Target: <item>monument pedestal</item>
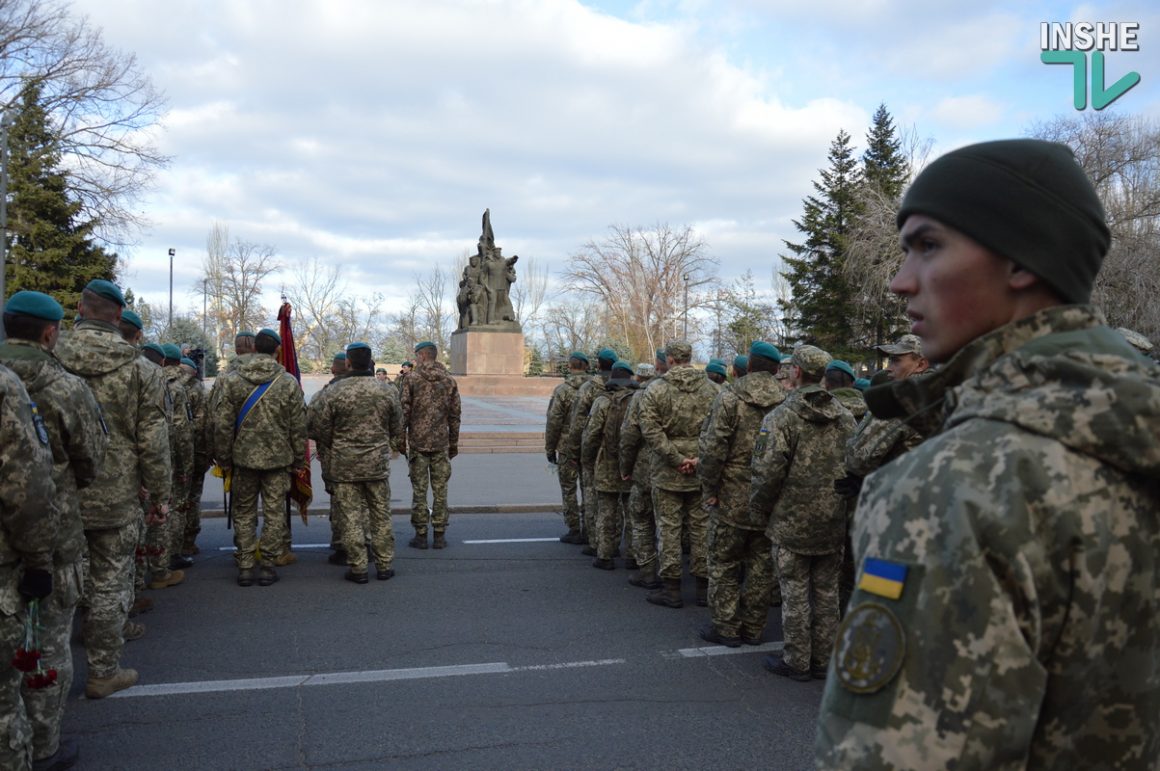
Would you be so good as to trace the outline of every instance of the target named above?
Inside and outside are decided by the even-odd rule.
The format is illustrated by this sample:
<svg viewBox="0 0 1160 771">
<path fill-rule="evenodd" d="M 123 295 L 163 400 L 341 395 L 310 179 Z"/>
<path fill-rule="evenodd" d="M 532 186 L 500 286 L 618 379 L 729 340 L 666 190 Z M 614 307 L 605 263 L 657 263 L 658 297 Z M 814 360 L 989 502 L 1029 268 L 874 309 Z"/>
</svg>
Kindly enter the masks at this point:
<svg viewBox="0 0 1160 771">
<path fill-rule="evenodd" d="M 495 331 L 470 329 L 453 332 L 451 337 L 450 348 L 451 374 L 457 377 L 478 375 L 523 377 L 524 359 L 524 335 L 518 331 Z"/>
</svg>

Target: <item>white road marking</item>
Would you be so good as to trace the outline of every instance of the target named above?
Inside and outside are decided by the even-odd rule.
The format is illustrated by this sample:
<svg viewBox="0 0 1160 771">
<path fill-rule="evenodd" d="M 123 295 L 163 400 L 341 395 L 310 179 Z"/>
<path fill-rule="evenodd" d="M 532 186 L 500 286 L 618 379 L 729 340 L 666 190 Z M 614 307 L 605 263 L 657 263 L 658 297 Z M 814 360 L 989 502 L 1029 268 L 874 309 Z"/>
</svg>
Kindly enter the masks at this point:
<svg viewBox="0 0 1160 771">
<path fill-rule="evenodd" d="M 322 543 L 320 544 L 292 544 L 290 549 L 321 549 L 330 548 L 331 545 L 326 543 Z M 218 547 L 220 552 L 232 552 L 236 551 L 236 547 L 232 546 Z"/>
<path fill-rule="evenodd" d="M 679 649 L 675 652 L 662 654 L 667 658 L 696 658 L 710 656 L 732 655 L 750 653 L 781 652 L 784 648 L 784 642 L 778 641 L 761 644 L 757 646 L 743 645 L 737 648 L 731 648 L 719 645 Z"/>
<path fill-rule="evenodd" d="M 540 671 L 602 666 L 627 663 L 627 659 L 606 659 L 590 661 L 570 662 L 541 665 L 531 665 L 513 668 L 511 671 L 515 672 L 524 671 Z"/>
<path fill-rule="evenodd" d="M 517 543 L 554 542 L 559 541 L 558 537 L 548 537 L 546 538 L 525 538 L 503 539 L 469 540 L 464 540 L 463 544 L 494 544 Z"/>
</svg>

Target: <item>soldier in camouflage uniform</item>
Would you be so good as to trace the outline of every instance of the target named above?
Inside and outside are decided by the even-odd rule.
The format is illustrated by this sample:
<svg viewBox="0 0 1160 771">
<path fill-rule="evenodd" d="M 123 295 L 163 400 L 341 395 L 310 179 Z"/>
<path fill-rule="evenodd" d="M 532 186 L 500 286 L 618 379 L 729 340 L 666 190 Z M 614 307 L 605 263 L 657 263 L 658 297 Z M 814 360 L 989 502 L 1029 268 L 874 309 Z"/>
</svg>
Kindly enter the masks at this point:
<svg viewBox="0 0 1160 771">
<path fill-rule="evenodd" d="M 53 461 L 47 432 L 19 378 L 6 367 L 0 365 L 0 662 L 0 737 L 0 768 L 30 768 L 32 761 L 32 730 L 21 696 L 22 673 L 9 663 L 24 640 L 25 603 L 31 599 L 44 600 L 53 590 L 54 546 L 59 515 L 53 503 L 56 493 L 52 479 Z"/>
<path fill-rule="evenodd" d="M 300 384 L 274 359 L 282 342 L 274 330 L 263 329 L 255 337 L 255 353 L 238 359 L 237 369 L 222 378 L 220 400 L 212 417 L 216 461 L 231 476 L 235 553 L 239 586 L 252 586 L 255 568 L 260 550 L 257 581 L 260 586 L 269 586 L 278 580 L 274 561 L 284 552 L 287 526 L 284 510 L 291 477 L 305 462 L 301 449 L 306 441 L 305 405 Z M 263 525 L 260 544 L 257 535 L 258 503 L 259 494 L 263 503 Z"/>
<path fill-rule="evenodd" d="M 936 435 L 867 478 L 857 507 L 854 540 L 860 580 L 841 628 L 819 719 L 816 762 L 820 768 L 1083 768 L 1154 769 L 1160 754 L 1160 457 L 1160 369 L 1131 348 L 1087 301 L 1111 239 L 1098 195 L 1065 145 L 1025 139 L 983 143 L 955 150 L 927 166 L 905 195 L 897 219 L 905 258 L 890 288 L 903 297 L 927 357 L 943 366 L 933 374 L 894 383 L 869 399 L 874 413 L 908 418 L 924 433 L 927 420 L 942 421 Z"/>
<path fill-rule="evenodd" d="M 609 379 L 612 366 L 617 359 L 616 353 L 606 347 L 598 353 L 597 375 L 581 385 L 574 398 L 564 444 L 567 460 L 579 474 L 582 498 L 581 515 L 583 554 L 595 557 L 598 535 L 596 524 L 598 513 L 598 500 L 593 483 L 594 468 L 583 463 L 581 456 L 583 431 L 593 402 Z"/>
<path fill-rule="evenodd" d="M 748 374 L 748 355 L 738 355 L 734 357 L 732 365 L 732 378 L 736 380 L 741 378 Z"/>
<path fill-rule="evenodd" d="M 749 503 L 753 452 L 758 431 L 766 414 L 786 398 L 773 373 L 779 367 L 780 353 L 768 342 L 755 342 L 748 361 L 753 370 L 721 391 L 711 405 L 709 416 L 699 436 L 697 469 L 709 515 L 709 603 L 713 620 L 699 631 L 702 638 L 709 642 L 737 648 L 742 643 L 760 645 L 775 580 L 770 538 L 766 535 L 767 517 L 755 517 Z"/>
<path fill-rule="evenodd" d="M 566 430 L 569 426 L 572 405 L 581 386 L 587 380 L 588 358 L 584 353 L 576 351 L 571 354 L 568 362 L 569 372 L 564 381 L 554 389 L 548 406 L 545 433 L 545 449 L 548 462 L 556 466 L 563 502 L 563 512 L 568 532 L 560 537 L 560 542 L 579 545 L 587 542 L 582 532 L 579 504 L 577 496 L 577 466 L 567 454 L 565 436 Z"/>
<path fill-rule="evenodd" d="M 339 509 L 334 506 L 332 478 L 329 461 L 325 450 L 316 443 L 315 448 L 319 462 L 325 490 L 331 497 L 331 504 L 328 518 L 331 530 L 331 540 L 330 545 L 332 552 L 327 559 L 330 564 L 347 565 L 349 560 L 346 550 L 343 529 L 344 524 Z M 317 398 L 331 386 L 343 379 L 350 373 L 347 362 L 347 353 L 343 351 L 335 354 L 332 360 L 331 373 L 332 377 L 312 399 L 310 407 Z"/>
<path fill-rule="evenodd" d="M 182 383 L 186 389 L 193 418 L 194 447 L 192 476 L 185 506 L 185 525 L 178 553 L 184 557 L 189 557 L 200 552 L 196 545 L 196 537 L 200 533 L 201 501 L 205 475 L 209 468 L 211 461 L 207 436 L 209 429 L 207 406 L 208 398 L 202 381 L 199 377 L 196 363 L 188 358 L 181 359 Z"/>
<path fill-rule="evenodd" d="M 446 548 L 445 531 L 448 525 L 447 485 L 451 475 L 451 460 L 457 455 L 461 417 L 461 403 L 457 385 L 443 364 L 437 361 L 437 349 L 433 342 L 425 341 L 416 345 L 414 351 L 419 362 L 413 372 L 404 377 L 401 398 L 413 495 L 411 521 L 416 533 L 409 543 L 413 548 L 426 549 L 428 525 L 434 531 L 432 546 L 437 549 Z M 432 505 L 429 511 L 427 497 L 428 486 L 432 493 Z"/>
<path fill-rule="evenodd" d="M 184 579 L 184 571 L 180 569 L 191 563 L 179 557 L 186 525 L 186 511 L 194 467 L 195 435 L 195 424 L 192 405 L 180 363 L 181 355 L 180 348 L 171 342 L 162 345 L 164 352 L 163 374 L 172 399 L 172 418 L 170 430 L 173 453 L 172 459 L 173 475 L 171 515 L 160 530 L 157 553 L 152 558 L 152 573 L 149 589 L 161 589 L 176 585 Z"/>
<path fill-rule="evenodd" d="M 77 755 L 73 743 L 61 743 L 60 730 L 73 673 L 70 639 L 74 616 L 83 583 L 82 565 L 85 543 L 78 491 L 92 483 L 105 456 L 108 440 L 96 400 L 83 380 L 66 372 L 53 355 L 64 310 L 53 298 L 38 292 L 21 291 L 13 295 L 5 305 L 4 324 L 8 342 L 0 346 L 0 360 L 22 379 L 46 428 L 53 459 L 52 479 L 56 490 L 55 506 L 60 515 L 53 556 L 52 593 L 39 603 L 40 638 L 43 666 L 57 670 L 57 681 L 45 688 L 24 690 L 24 704 L 33 729 L 32 754 L 34 762 L 43 763 L 56 755 L 55 763 Z"/>
<path fill-rule="evenodd" d="M 344 379 L 325 389 L 311 402 L 308 418 L 308 432 L 329 462 L 332 509 L 344 525 L 345 549 L 350 566 L 344 578 L 362 584 L 368 583 L 368 562 L 364 534 L 369 531 L 378 580 L 387 580 L 393 576 L 394 542 L 390 516 L 389 460 L 391 450 L 403 451 L 402 409 L 396 387 L 375 379 L 371 364 L 372 349 L 366 343 L 356 342 L 348 347 L 346 360 L 351 367 Z"/>
<path fill-rule="evenodd" d="M 674 608 L 683 607 L 680 589 L 682 570 L 682 530 L 690 531 L 691 551 L 690 571 L 696 579 L 696 602 L 704 607 L 708 603 L 707 534 L 708 514 L 703 508 L 700 482 L 695 473 L 699 432 L 719 388 L 707 379 L 704 372 L 690 366 L 691 346 L 685 341 L 669 343 L 666 349 L 669 368 L 667 373 L 649 386 L 642 395 L 639 418 L 641 433 L 655 454 L 653 474 L 656 502 L 656 515 L 660 538 L 659 575 L 664 585 L 646 598 L 651 603 Z"/>
<path fill-rule="evenodd" d="M 728 372 L 724 360 L 717 358 L 712 358 L 705 367 L 706 376 L 711 382 L 718 386 L 722 387 L 727 384 L 728 376 Z"/>
<path fill-rule="evenodd" d="M 142 359 L 135 348 L 123 339 L 117 326 L 125 302 L 119 288 L 107 281 L 93 280 L 82 293 L 79 312 L 83 318 L 70 334 L 62 336 L 54 352 L 67 370 L 83 378 L 99 402 L 109 435 L 108 452 L 96 478 L 81 499 L 89 566 L 83 593 L 87 607 L 82 633 L 88 662 L 88 678 L 85 691 L 88 698 L 101 698 L 137 683 L 137 671 L 119 668 L 126 618 L 133 598 L 133 563 L 142 515 L 139 493 L 143 490 L 152 504 L 147 517 L 160 520 L 167 516 L 170 497 L 171 464 L 168 433 L 163 404 L 164 386 L 160 370 Z"/>
<path fill-rule="evenodd" d="M 176 497 L 170 497 L 168 515 L 162 518 L 149 515 L 156 503 L 145 496 L 141 501 L 145 511 L 143 532 L 138 536 L 138 556 L 135 573 L 135 592 L 139 597 L 144 588 L 161 589 L 181 583 L 184 578 L 184 570 L 172 570 L 170 548 L 172 525 L 182 518 L 176 508 L 179 502 Z M 163 407 L 166 418 L 171 468 L 175 470 L 171 485 L 171 496 L 179 495 L 183 485 L 179 477 L 184 464 L 183 452 L 190 450 L 186 445 L 189 439 L 184 415 L 178 411 L 184 404 L 184 394 L 177 391 L 167 378 L 168 372 L 165 368 L 166 354 L 164 347 L 157 343 L 146 343 L 141 350 L 141 356 L 151 365 L 155 365 L 163 384 Z M 127 640 L 137 639 L 145 632 L 142 625 L 130 623 L 126 627 L 124 635 Z M 176 425 L 180 420 L 181 428 Z"/>
<path fill-rule="evenodd" d="M 856 422 L 861 420 L 867 411 L 867 406 L 863 395 L 855 386 L 856 379 L 854 370 L 849 363 L 839 360 L 834 360 L 827 366 L 823 380 L 823 387 L 833 395 L 851 414 Z"/>
<path fill-rule="evenodd" d="M 846 534 L 846 511 L 843 500 L 834 492 L 833 481 L 842 475 L 844 446 L 856 428 L 852 415 L 819 384 L 832 357 L 812 345 L 801 345 L 793 352 L 789 380 L 794 387 L 783 403 L 767 415 L 761 425 L 753 455 L 753 475 L 750 504 L 753 517 L 768 517 L 767 535 L 776 547 L 776 563 L 782 595 L 782 624 L 785 643 L 782 657 L 768 657 L 764 662 L 768 671 L 802 681 L 824 676 L 839 621 L 838 590 L 839 573 Z"/>
<path fill-rule="evenodd" d="M 608 570 L 615 569 L 613 558 L 618 554 L 622 535 L 627 535 L 626 552 L 631 560 L 631 523 L 625 528 L 625 511 L 633 483 L 621 476 L 619 464 L 619 446 L 620 430 L 636 384 L 631 381 L 632 367 L 626 362 L 618 361 L 613 366 L 604 391 L 595 398 L 582 437 L 582 461 L 594 467 L 594 487 L 598 496 L 597 539 L 597 554 L 592 563 L 593 567 Z"/>
<path fill-rule="evenodd" d="M 633 482 L 625 514 L 632 531 L 633 559 L 638 568 L 627 580 L 632 585 L 652 590 L 659 589 L 661 585 L 657 572 L 656 523 L 654 511 L 652 480 L 653 453 L 644 441 L 639 422 L 640 406 L 643 391 L 654 381 L 656 370 L 653 365 L 642 363 L 637 365 L 635 372 L 638 388 L 632 395 L 620 430 L 619 461 L 621 478 Z"/>
</svg>

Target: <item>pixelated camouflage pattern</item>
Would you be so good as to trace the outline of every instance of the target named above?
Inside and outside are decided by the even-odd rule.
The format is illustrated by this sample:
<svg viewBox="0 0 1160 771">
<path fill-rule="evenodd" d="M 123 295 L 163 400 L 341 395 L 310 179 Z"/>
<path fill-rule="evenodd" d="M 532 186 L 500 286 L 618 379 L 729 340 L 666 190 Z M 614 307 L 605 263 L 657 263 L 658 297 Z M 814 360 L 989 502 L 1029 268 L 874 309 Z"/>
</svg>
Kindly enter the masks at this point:
<svg viewBox="0 0 1160 771">
<path fill-rule="evenodd" d="M 640 432 L 639 409 L 644 390 L 652 384 L 654 379 L 633 392 L 620 431 L 619 465 L 622 476 L 630 476 L 633 484 L 625 514 L 631 529 L 634 558 L 640 566 L 650 566 L 657 558 L 656 525 L 651 478 L 652 453 Z"/>
<path fill-rule="evenodd" d="M 0 668 L 0 736 L 5 737 L 0 743 L 0 769 L 30 769 L 32 764 L 32 729 L 21 696 L 21 686 L 23 674 L 9 663 L 24 639 L 24 614 L 10 613 L 6 611 L 0 614 L 0 655 L 3 659 L 3 664 Z M 11 572 L 12 593 L 15 593 L 16 571 L 8 568 L 0 568 L 0 575 L 7 584 Z M 0 385 L 0 390 L 6 390 L 5 385 Z M 10 397 L 5 395 L 3 400 L 8 401 Z"/>
<path fill-rule="evenodd" d="M 117 527 L 86 530 L 88 550 L 88 566 L 84 578 L 84 594 L 86 609 L 82 630 L 89 677 L 101 678 L 111 676 L 118 668 L 124 643 L 123 630 L 133 598 L 134 559 L 141 528 L 139 519 Z"/>
<path fill-rule="evenodd" d="M 684 458 L 697 458 L 697 446 L 701 428 L 718 390 L 703 371 L 686 364 L 675 366 L 645 389 L 641 404 L 639 420 L 642 434 L 654 453 L 653 484 L 657 488 L 676 491 L 699 490 L 701 482 L 695 474 L 681 474 L 677 469 Z"/>
<path fill-rule="evenodd" d="M 842 551 L 825 554 L 800 554 L 781 546 L 776 553 L 776 566 L 782 601 L 781 609 L 784 646 L 782 658 L 789 667 L 802 672 L 812 669 L 826 669 L 838 630 L 839 610 L 839 576 L 842 559 Z"/>
<path fill-rule="evenodd" d="M 571 373 L 565 377 L 564 381 L 554 389 L 548 406 L 545 429 L 545 449 L 547 453 L 555 452 L 564 453 L 566 449 L 566 443 L 562 441 L 567 434 L 570 424 L 572 406 L 580 388 L 590 378 L 582 373 Z"/>
<path fill-rule="evenodd" d="M 752 516 L 749 501 L 754 443 L 765 415 L 785 400 L 786 392 L 770 372 L 754 372 L 734 381 L 729 388 L 722 389 L 711 404 L 709 413 L 698 439 L 698 474 L 706 498 L 718 498 L 716 516 L 731 526 L 765 531 L 768 519 Z"/>
<path fill-rule="evenodd" d="M 188 392 L 193 413 L 194 433 L 194 467 L 184 506 L 185 524 L 181 538 L 180 553 L 187 554 L 192 551 L 197 535 L 200 531 L 201 501 L 206 473 L 211 465 L 212 455 L 210 451 L 211 443 L 209 438 L 210 428 L 208 408 L 208 396 L 203 383 L 195 374 L 186 372 L 184 383 Z"/>
<path fill-rule="evenodd" d="M 215 456 L 223 467 L 243 467 L 256 470 L 299 469 L 305 462 L 303 449 L 307 440 L 305 406 L 302 391 L 297 381 L 268 354 L 249 354 L 238 358 L 237 369 L 222 378 L 218 402 L 212 414 Z M 257 386 L 267 382 L 271 384 L 258 402 L 247 414 L 235 436 L 235 421 L 247 399 Z"/>
<path fill-rule="evenodd" d="M 1051 307 L 977 338 L 921 384 L 904 381 L 903 401 L 918 406 L 944 404 L 947 416 L 942 432 L 866 478 L 855 520 L 854 546 L 859 566 L 870 556 L 909 566 L 902 595 L 895 601 L 857 590 L 850 602 L 851 614 L 872 602 L 889 608 L 905 632 L 905 653 L 899 673 L 872 694 L 846 691 L 832 669 L 819 720 L 816 764 L 821 768 L 1084 768 L 1155 769 L 1160 749 L 1160 614 L 1160 368 L 1128 347 L 1090 306 Z M 836 657 L 834 667 L 853 666 Z"/>
<path fill-rule="evenodd" d="M 581 457 L 583 432 L 589 416 L 593 402 L 602 391 L 607 380 L 607 373 L 602 372 L 596 375 L 589 376 L 581 382 L 572 400 L 567 426 L 561 439 L 561 445 L 557 448 L 568 458 L 578 463 Z"/>
<path fill-rule="evenodd" d="M 289 492 L 291 476 L 283 469 L 262 470 L 239 466 L 233 469 L 231 488 L 235 552 L 235 562 L 238 568 L 253 568 L 257 563 L 257 554 L 260 549 L 262 564 L 270 564 L 285 552 L 288 541 L 288 524 L 285 512 L 286 498 Z M 263 523 L 260 538 L 258 534 L 259 498 L 260 496 Z"/>
<path fill-rule="evenodd" d="M 690 572 L 695 576 L 707 578 L 708 514 L 702 504 L 703 500 L 700 489 L 688 490 L 670 490 L 662 488 L 654 488 L 654 503 L 657 529 L 660 536 L 658 574 L 662 579 L 679 579 L 682 574 L 683 539 L 687 530 L 690 546 Z"/>
<path fill-rule="evenodd" d="M 837 399 L 819 385 L 811 384 L 790 391 L 786 399 L 764 418 L 754 447 L 750 506 L 754 520 L 767 515 L 769 524 L 766 531 L 773 543 L 799 554 L 827 554 L 841 550 L 846 536 L 846 503 L 834 491 L 833 482 L 845 475 L 844 454 L 846 444 L 856 427 L 853 418 Z"/>
<path fill-rule="evenodd" d="M 849 441 L 845 456 L 845 468 L 851 474 L 864 477 L 922 443 L 924 437 L 900 418 L 876 418 L 870 412 L 866 412 L 859 423 L 854 434 Z"/>
<path fill-rule="evenodd" d="M 759 639 L 764 632 L 773 589 L 777 581 L 770 542 L 763 530 L 737 527 L 710 513 L 709 526 L 709 604 L 714 625 L 719 634 L 730 637 L 743 636 Z"/>
<path fill-rule="evenodd" d="M 583 432 L 581 456 L 585 464 L 593 467 L 593 483 L 597 492 L 626 493 L 631 490 L 632 481 L 622 479 L 619 461 L 619 441 L 621 426 L 635 388 L 621 385 L 614 385 L 610 383 L 594 401 Z"/>
<path fill-rule="evenodd" d="M 403 451 L 402 409 L 397 389 L 391 384 L 378 381 L 371 372 L 357 372 L 324 389 L 312 400 L 308 413 L 308 434 L 315 441 L 320 454 L 327 459 L 328 478 L 333 481 L 354 482 L 388 479 L 391 450 Z"/>
<path fill-rule="evenodd" d="M 857 388 L 849 387 L 844 387 L 831 390 L 830 392 L 851 414 L 856 422 L 861 420 L 867 412 L 867 405 L 865 399 L 862 394 Z"/>
<path fill-rule="evenodd" d="M 337 511 L 343 523 L 342 531 L 343 545 L 353 572 L 362 573 L 368 570 L 367 536 L 377 569 L 385 570 L 393 568 L 395 542 L 390 515 L 390 495 L 389 476 L 378 479 L 362 481 L 335 480 L 331 504 Z M 397 400 L 398 394 L 394 384 L 379 382 L 380 386 L 394 392 Z"/>
<path fill-rule="evenodd" d="M 25 708 L 32 730 L 33 759 L 44 759 L 55 753 L 59 747 L 61 726 L 74 673 L 71 643 L 75 612 L 79 601 L 83 579 L 80 554 L 69 563 L 58 562 L 54 570 L 52 594 L 39 601 L 39 620 L 41 625 L 40 644 L 43 667 L 57 670 L 57 680 L 50 686 L 38 689 L 23 688 L 22 695 Z"/>
<path fill-rule="evenodd" d="M 631 542 L 631 530 L 626 531 L 625 510 L 629 496 L 629 492 L 610 492 L 598 490 L 597 545 L 596 543 L 597 557 L 601 559 L 612 559 L 618 552 L 623 536 L 627 534 Z M 626 544 L 626 556 L 631 556 L 631 546 Z"/>
<path fill-rule="evenodd" d="M 452 470 L 447 451 L 426 452 L 412 449 L 408 457 L 410 479 L 412 486 L 412 501 L 411 522 L 417 533 L 425 534 L 429 524 L 435 532 L 443 532 L 448 527 L 449 519 L 447 489 Z M 428 508 L 428 489 L 431 493 L 431 504 Z"/>
<path fill-rule="evenodd" d="M 456 381 L 449 374 L 445 366 L 437 361 L 423 361 L 418 363 L 412 372 L 404 379 L 401 400 L 403 411 L 404 426 L 407 433 L 407 447 L 426 453 L 443 452 L 453 455 L 457 453 L 461 419 L 461 401 Z"/>
<path fill-rule="evenodd" d="M 143 486 L 152 501 L 170 500 L 172 467 L 168 428 L 164 411 L 164 384 L 160 369 L 139 356 L 137 349 L 123 339 L 115 325 L 93 320 L 78 322 L 72 333 L 62 333 L 55 350 L 56 356 L 68 370 L 84 379 L 100 406 L 109 435 L 108 451 L 96 479 L 82 496 L 82 514 L 86 529 L 120 527 L 140 517 L 139 492 Z"/>
<path fill-rule="evenodd" d="M 57 566 L 70 565 L 80 559 L 85 550 L 79 491 L 92 484 L 104 459 L 108 444 L 98 404 L 90 389 L 81 378 L 67 372 L 51 353 L 35 343 L 22 340 L 9 340 L 0 346 L 0 364 L 6 365 L 21 378 L 44 423 L 51 446 L 53 465 L 52 477 L 56 492 L 54 503 L 59 515 L 59 525 L 55 535 L 54 561 Z"/>
</svg>

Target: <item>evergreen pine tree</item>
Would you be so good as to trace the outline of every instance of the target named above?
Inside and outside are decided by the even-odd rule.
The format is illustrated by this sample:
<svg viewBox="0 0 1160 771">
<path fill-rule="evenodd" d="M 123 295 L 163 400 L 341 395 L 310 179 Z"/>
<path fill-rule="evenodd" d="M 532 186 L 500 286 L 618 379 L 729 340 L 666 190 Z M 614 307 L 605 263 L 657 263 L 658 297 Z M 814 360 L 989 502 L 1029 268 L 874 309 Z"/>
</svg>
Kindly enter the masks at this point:
<svg viewBox="0 0 1160 771">
<path fill-rule="evenodd" d="M 885 105 L 881 103 L 873 117 L 871 126 L 867 133 L 867 147 L 862 156 L 862 173 L 865 184 L 876 186 L 883 194 L 892 199 L 899 198 L 909 178 L 910 171 L 908 161 L 901 152 L 901 142 L 897 135 L 892 118 Z"/>
<path fill-rule="evenodd" d="M 848 133 L 843 130 L 838 133 L 828 152 L 829 167 L 820 171 L 820 180 L 813 183 L 816 193 L 803 200 L 803 216 L 793 223 L 804 238 L 800 243 L 783 241 L 791 255 L 780 255 L 785 269 L 782 274 L 788 283 L 792 294 L 792 302 L 782 304 L 782 310 L 794 313 L 790 322 L 797 341 L 815 344 L 837 357 L 848 356 L 853 335 L 849 315 L 853 292 L 843 273 L 845 238 L 858 211 L 856 193 L 861 177 Z"/>
<path fill-rule="evenodd" d="M 9 178 L 7 287 L 12 292 L 24 289 L 41 291 L 51 295 L 63 305 L 67 318 L 72 318 L 83 287 L 93 278 L 114 279 L 117 257 L 90 241 L 94 223 L 80 221 L 81 204 L 69 196 L 67 172 L 62 169 L 57 137 L 40 99 L 40 90 L 34 83 L 23 89 L 17 117 L 9 131 Z"/>
</svg>

